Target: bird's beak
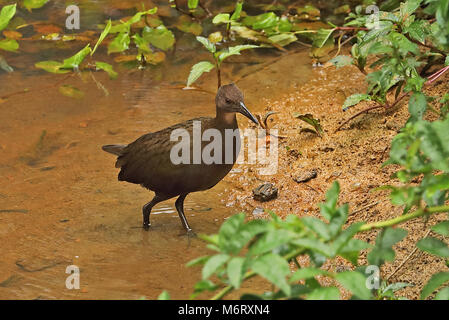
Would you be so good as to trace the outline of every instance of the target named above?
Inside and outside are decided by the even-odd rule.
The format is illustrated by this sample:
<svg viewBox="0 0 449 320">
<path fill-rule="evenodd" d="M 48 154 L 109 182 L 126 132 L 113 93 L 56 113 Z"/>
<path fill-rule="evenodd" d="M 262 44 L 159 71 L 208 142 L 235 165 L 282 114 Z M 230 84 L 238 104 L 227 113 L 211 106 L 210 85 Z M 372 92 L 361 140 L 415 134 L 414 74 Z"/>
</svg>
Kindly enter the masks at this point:
<svg viewBox="0 0 449 320">
<path fill-rule="evenodd" d="M 239 112 L 246 117 L 252 121 L 257 125 L 258 125 L 258 121 L 254 116 L 247 108 L 243 102 L 240 102 L 240 110 Z"/>
</svg>

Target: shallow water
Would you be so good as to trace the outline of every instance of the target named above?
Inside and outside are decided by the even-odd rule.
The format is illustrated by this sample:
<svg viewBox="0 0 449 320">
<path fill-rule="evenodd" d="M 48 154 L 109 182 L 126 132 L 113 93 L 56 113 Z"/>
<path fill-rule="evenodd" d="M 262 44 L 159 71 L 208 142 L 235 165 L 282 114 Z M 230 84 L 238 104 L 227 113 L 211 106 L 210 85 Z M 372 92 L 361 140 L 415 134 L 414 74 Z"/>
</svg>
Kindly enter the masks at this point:
<svg viewBox="0 0 449 320">
<path fill-rule="evenodd" d="M 141 206 L 151 200 L 152 194 L 138 186 L 117 181 L 118 170 L 114 168 L 114 157 L 101 151 L 101 145 L 112 143 L 128 143 L 145 134 L 194 117 L 214 114 L 215 74 L 211 73 L 202 78 L 198 85 L 212 93 L 180 89 L 185 82 L 191 65 L 204 57 L 197 50 L 178 48 L 163 65 L 140 70 L 116 69 L 120 73 L 118 80 L 109 80 L 106 74 L 87 72 L 71 76 L 46 74 L 32 67 L 36 61 L 61 58 L 58 50 L 39 50 L 40 41 L 20 44 L 24 53 L 4 55 L 16 71 L 10 74 L 0 73 L 0 97 L 25 89 L 29 92 L 11 96 L 0 105 L 0 175 L 3 186 L 0 191 L 0 299 L 136 299 L 143 297 L 154 299 L 166 288 L 173 298 L 187 298 L 200 278 L 200 270 L 185 268 L 185 262 L 209 252 L 201 240 L 186 238 L 174 206 L 174 199 L 160 204 L 152 211 L 152 227 L 148 233 L 141 229 Z M 256 113 L 265 109 L 264 98 L 273 98 L 294 90 L 310 76 L 310 63 L 307 52 L 293 50 L 283 54 L 271 50 L 245 54 L 225 65 L 224 82 L 235 81 L 245 94 L 248 107 Z M 185 203 L 187 218 L 196 233 L 215 233 L 223 221 L 239 209 L 226 205 L 228 182 L 222 182 L 211 190 L 189 195 Z M 81 290 L 65 289 L 66 267 L 74 263 L 81 269 Z M 75 86 L 85 94 L 81 99 L 65 97 L 57 89 L 62 84 Z M 249 282 L 253 290 L 260 291 L 265 289 L 266 284 Z M 102 47 L 97 60 L 110 61 Z M 244 126 L 249 122 L 239 116 L 240 123 Z M 91 5 L 104 6 L 104 2 L 98 1 Z M 68 50 L 72 55 L 78 48 Z M 47 10 L 56 10 L 57 5 Z"/>
</svg>

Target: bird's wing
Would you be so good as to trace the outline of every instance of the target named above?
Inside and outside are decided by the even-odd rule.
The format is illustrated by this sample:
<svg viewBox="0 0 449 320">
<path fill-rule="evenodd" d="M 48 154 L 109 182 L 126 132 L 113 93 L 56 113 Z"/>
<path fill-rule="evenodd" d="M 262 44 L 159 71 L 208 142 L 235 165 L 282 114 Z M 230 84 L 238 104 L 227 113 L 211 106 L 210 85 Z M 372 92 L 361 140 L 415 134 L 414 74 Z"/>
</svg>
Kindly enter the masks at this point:
<svg viewBox="0 0 449 320">
<path fill-rule="evenodd" d="M 170 137 L 173 131 L 181 128 L 187 130 L 191 140 L 193 129 L 193 121 L 199 121 L 204 122 L 212 119 L 210 118 L 196 118 L 175 125 L 154 133 L 146 134 L 127 146 L 123 151 L 122 155 L 118 157 L 116 167 L 120 167 L 121 171 L 119 175 L 119 180 L 143 185 L 151 190 L 155 190 L 155 185 L 161 189 L 174 189 L 176 184 L 186 178 L 185 168 L 189 164 L 173 164 L 170 158 L 170 154 L 172 147 L 176 145 L 179 141 L 170 141 Z M 192 143 L 190 143 L 191 153 L 192 155 Z"/>
</svg>

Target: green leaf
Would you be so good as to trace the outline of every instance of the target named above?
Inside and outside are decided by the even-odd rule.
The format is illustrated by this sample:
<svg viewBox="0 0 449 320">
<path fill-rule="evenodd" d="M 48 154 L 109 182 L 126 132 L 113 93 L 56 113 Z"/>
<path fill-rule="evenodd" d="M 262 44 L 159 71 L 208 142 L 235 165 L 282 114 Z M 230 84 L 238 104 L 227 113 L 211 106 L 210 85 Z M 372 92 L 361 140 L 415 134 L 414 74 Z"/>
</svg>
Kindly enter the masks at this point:
<svg viewBox="0 0 449 320">
<path fill-rule="evenodd" d="M 323 203 L 319 204 L 321 214 L 326 220 L 331 221 L 335 214 L 337 207 L 337 203 L 340 191 L 340 186 L 339 184 L 336 180 L 332 185 L 330 189 L 326 192 L 326 201 Z"/>
<path fill-rule="evenodd" d="M 369 263 L 373 265 L 381 266 L 385 261 L 394 261 L 395 253 L 392 246 L 403 239 L 407 235 L 407 231 L 403 229 L 397 228 L 387 228 L 383 229 L 376 239 L 376 243 L 374 248 L 368 253 L 367 258 Z"/>
<path fill-rule="evenodd" d="M 434 274 L 424 287 L 421 292 L 421 299 L 425 299 L 430 295 L 438 288 L 446 282 L 449 281 L 449 272 L 440 272 L 435 274 Z"/>
<path fill-rule="evenodd" d="M 449 54 L 447 57 L 446 55 L 445 64 L 447 66 L 449 66 Z"/>
<path fill-rule="evenodd" d="M 359 256 L 361 250 L 367 249 L 371 247 L 369 244 L 361 240 L 357 239 L 351 239 L 338 250 L 337 254 L 349 261 L 354 265 L 357 265 L 358 260 Z"/>
<path fill-rule="evenodd" d="M 110 18 L 105 28 L 100 35 L 100 36 L 97 42 L 94 47 L 94 48 L 91 52 L 91 57 L 94 54 L 97 49 L 97 48 L 105 38 L 108 34 L 111 28 L 112 24 Z"/>
<path fill-rule="evenodd" d="M 417 246 L 420 250 L 442 257 L 446 257 L 445 258 L 449 257 L 449 248 L 446 243 L 438 239 L 432 237 L 428 237 L 418 241 Z"/>
<path fill-rule="evenodd" d="M 130 33 L 130 29 L 131 25 L 140 21 L 142 16 L 144 15 L 155 14 L 157 11 L 157 7 L 155 7 L 149 10 L 136 13 L 134 16 L 127 21 L 116 25 L 112 26 L 109 32 L 112 33 Z"/>
<path fill-rule="evenodd" d="M 185 15 L 182 15 L 178 20 L 176 24 L 176 28 L 183 32 L 187 33 L 191 33 L 195 35 L 195 36 L 199 36 L 202 32 L 203 28 L 201 24 L 197 22 L 192 20 L 192 19 Z"/>
<path fill-rule="evenodd" d="M 327 257 L 332 257 L 332 250 L 330 246 L 322 242 L 315 238 L 304 238 L 300 239 L 297 239 L 293 241 L 294 244 L 311 250 L 321 254 Z"/>
<path fill-rule="evenodd" d="M 328 275 L 327 271 L 322 270 L 317 268 L 309 267 L 305 268 L 302 268 L 296 271 L 289 280 L 292 284 L 292 282 L 296 282 L 302 280 L 313 278 L 316 276 L 321 275 Z"/>
<path fill-rule="evenodd" d="M 272 229 L 267 232 L 260 237 L 250 248 L 249 253 L 253 255 L 259 255 L 265 253 L 274 249 L 280 246 L 289 242 L 292 238 L 291 234 L 285 230 L 277 229 Z"/>
<path fill-rule="evenodd" d="M 227 49 L 222 50 L 217 53 L 218 59 L 220 63 L 230 56 L 235 55 L 240 55 L 240 52 L 244 50 L 255 48 L 259 48 L 258 47 L 257 45 L 238 45 L 236 46 L 227 48 Z"/>
<path fill-rule="evenodd" d="M 84 97 L 84 93 L 77 88 L 70 85 L 64 85 L 59 87 L 59 92 L 64 95 L 71 98 L 77 99 L 81 99 Z"/>
<path fill-rule="evenodd" d="M 416 120 L 421 119 L 422 119 L 423 116 L 427 108 L 427 104 L 426 97 L 422 92 L 416 92 L 410 97 L 409 104 L 409 112 L 412 118 Z"/>
<path fill-rule="evenodd" d="M 203 280 L 204 280 L 208 278 L 213 274 L 222 266 L 229 260 L 230 256 L 226 254 L 217 254 L 208 259 L 204 266 L 202 270 L 202 276 Z"/>
<path fill-rule="evenodd" d="M 400 14 L 403 20 L 404 19 L 408 17 L 416 11 L 419 7 L 423 0 L 408 0 L 402 3 L 401 2 L 400 10 Z"/>
<path fill-rule="evenodd" d="M 407 287 L 412 287 L 413 285 L 409 283 L 401 282 L 398 282 L 390 284 L 382 290 L 382 294 L 386 294 L 390 291 L 392 293 L 393 293 L 399 290 L 403 289 Z"/>
<path fill-rule="evenodd" d="M 363 222 L 360 222 L 352 224 L 344 230 L 340 232 L 339 233 L 332 244 L 332 249 L 334 253 L 333 254 L 335 255 L 339 253 L 352 238 L 359 230 L 364 223 Z M 365 246 L 368 244 L 366 243 L 363 244 L 359 242 L 357 243 L 353 243 L 353 245 Z M 343 252 L 347 252 L 348 248 Z"/>
<path fill-rule="evenodd" d="M 340 292 L 338 288 L 334 287 L 322 287 L 315 289 L 307 295 L 307 300 L 340 300 Z"/>
<path fill-rule="evenodd" d="M 289 45 L 289 44 L 294 42 L 297 41 L 297 38 L 294 33 L 287 32 L 285 33 L 277 34 L 269 37 L 268 39 L 272 42 L 283 47 Z"/>
<path fill-rule="evenodd" d="M 15 14 L 16 12 L 16 4 L 12 4 L 3 7 L 0 12 L 0 31 L 1 31 L 7 27 L 10 21 Z"/>
<path fill-rule="evenodd" d="M 252 25 L 253 29 L 256 30 L 265 29 L 270 28 L 276 26 L 278 19 L 278 18 L 274 12 L 268 12 L 257 16 L 256 20 Z"/>
<path fill-rule="evenodd" d="M 409 34 L 411 38 L 418 41 L 422 43 L 425 43 L 426 37 L 427 36 L 426 31 L 428 24 L 426 21 L 422 20 L 418 20 L 411 23 L 406 30 Z"/>
<path fill-rule="evenodd" d="M 343 66 L 348 66 L 353 64 L 353 58 L 349 56 L 344 55 L 340 55 L 328 61 L 338 68 L 345 67 Z"/>
<path fill-rule="evenodd" d="M 230 14 L 226 13 L 220 13 L 214 17 L 212 21 L 214 25 L 215 24 L 229 23 L 231 22 L 230 18 Z"/>
<path fill-rule="evenodd" d="M 194 294 L 191 295 L 190 298 L 193 299 L 199 294 L 205 291 L 213 291 L 217 289 L 219 287 L 212 282 L 213 281 L 207 280 L 202 280 L 198 282 L 197 282 L 194 287 Z"/>
<path fill-rule="evenodd" d="M 73 56 L 64 60 L 62 65 L 61 68 L 64 69 L 77 69 L 81 63 L 82 63 L 85 58 L 91 51 L 90 44 L 86 45 L 86 46 Z"/>
<path fill-rule="evenodd" d="M 151 53 L 152 51 L 149 46 L 149 43 L 143 38 L 138 34 L 136 34 L 132 36 L 132 37 L 138 49 L 139 53 Z"/>
<path fill-rule="evenodd" d="M 243 257 L 234 257 L 228 262 L 227 269 L 227 273 L 230 283 L 234 288 L 238 289 L 240 286 L 243 276 L 244 271 L 243 268 L 245 260 Z"/>
<path fill-rule="evenodd" d="M 316 48 L 322 48 L 327 42 L 331 36 L 335 29 L 319 29 L 316 35 L 314 36 L 313 45 Z"/>
<path fill-rule="evenodd" d="M 168 300 L 172 299 L 170 297 L 170 295 L 167 290 L 165 290 L 158 296 L 157 300 Z"/>
<path fill-rule="evenodd" d="M 210 244 L 217 245 L 219 244 L 218 240 L 218 236 L 217 234 L 209 235 L 204 234 L 200 234 L 199 233 L 198 238 Z"/>
<path fill-rule="evenodd" d="M 206 38 L 201 36 L 198 36 L 196 37 L 197 41 L 198 41 L 203 44 L 203 45 L 209 52 L 214 53 L 216 52 L 216 48 L 215 44 L 213 44 L 210 40 Z"/>
<path fill-rule="evenodd" d="M 203 61 L 194 65 L 192 68 L 187 81 L 187 87 L 189 87 L 205 72 L 210 72 L 215 66 L 211 63 L 207 61 Z"/>
<path fill-rule="evenodd" d="M 25 8 L 27 8 L 31 13 L 32 9 L 38 9 L 45 5 L 49 0 L 24 0 L 23 4 Z"/>
<path fill-rule="evenodd" d="M 294 113 L 293 116 L 307 123 L 313 127 L 318 135 L 321 136 L 324 132 L 321 125 L 320 120 L 321 119 L 317 119 L 311 114 L 306 114 Z"/>
<path fill-rule="evenodd" d="M 371 96 L 367 94 L 354 94 L 348 97 L 347 97 L 343 105 L 343 111 L 345 111 L 349 109 L 349 107 L 356 105 L 362 101 L 369 100 L 371 100 Z"/>
<path fill-rule="evenodd" d="M 165 51 L 173 47 L 175 42 L 175 38 L 172 32 L 163 25 L 161 25 L 155 28 L 151 28 L 147 26 L 143 29 L 142 33 L 142 37 L 154 46 L 160 49 Z"/>
<path fill-rule="evenodd" d="M 290 273 L 290 269 L 287 261 L 278 255 L 276 254 L 270 253 L 259 257 L 252 261 L 251 267 L 254 272 L 263 277 L 269 281 L 280 289 L 288 296 L 290 295 L 291 289 L 286 280 L 286 276 Z"/>
<path fill-rule="evenodd" d="M 444 288 L 437 293 L 434 300 L 449 300 L 449 287 L 445 287 L 447 288 Z"/>
<path fill-rule="evenodd" d="M 186 267 L 190 267 L 195 266 L 201 264 L 205 264 L 210 258 L 210 256 L 206 255 L 208 256 L 202 256 L 190 261 L 186 264 Z"/>
<path fill-rule="evenodd" d="M 0 40 L 0 49 L 13 52 L 17 50 L 19 47 L 19 45 L 16 40 L 12 39 L 2 39 L 4 40 Z"/>
<path fill-rule="evenodd" d="M 443 221 L 445 222 L 438 223 L 438 224 L 431 227 L 432 231 L 433 231 L 441 235 L 445 236 L 449 236 L 449 221 Z"/>
<path fill-rule="evenodd" d="M 42 61 L 35 64 L 36 69 L 37 68 L 42 69 L 48 72 L 55 73 L 59 74 L 66 73 L 70 72 L 70 70 L 62 69 L 61 68 L 63 64 L 61 62 L 55 61 Z"/>
<path fill-rule="evenodd" d="M 354 295 L 357 299 L 368 300 L 371 298 L 371 292 L 366 285 L 366 279 L 364 275 L 359 272 L 355 271 L 344 271 L 346 272 L 337 273 L 335 279 Z"/>
<path fill-rule="evenodd" d="M 109 63 L 101 62 L 97 61 L 96 64 L 96 68 L 100 70 L 103 70 L 108 73 L 109 77 L 112 79 L 116 79 L 118 75 L 118 73 L 114 71 L 112 65 L 108 64 Z"/>
<path fill-rule="evenodd" d="M 188 0 L 188 8 L 192 10 L 192 9 L 196 9 L 198 5 L 199 1 L 200 0 Z"/>
<path fill-rule="evenodd" d="M 122 52 L 128 49 L 129 48 L 130 38 L 128 33 L 120 33 L 109 43 L 108 48 L 108 54 L 113 53 Z"/>
<path fill-rule="evenodd" d="M 238 20 L 240 17 L 243 5 L 243 1 L 238 1 L 236 4 L 235 9 L 230 19 L 234 21 Z"/>
<path fill-rule="evenodd" d="M 317 235 L 325 240 L 330 240 L 331 236 L 328 224 L 315 217 L 304 217 L 301 219 L 305 226 L 316 233 Z"/>
</svg>

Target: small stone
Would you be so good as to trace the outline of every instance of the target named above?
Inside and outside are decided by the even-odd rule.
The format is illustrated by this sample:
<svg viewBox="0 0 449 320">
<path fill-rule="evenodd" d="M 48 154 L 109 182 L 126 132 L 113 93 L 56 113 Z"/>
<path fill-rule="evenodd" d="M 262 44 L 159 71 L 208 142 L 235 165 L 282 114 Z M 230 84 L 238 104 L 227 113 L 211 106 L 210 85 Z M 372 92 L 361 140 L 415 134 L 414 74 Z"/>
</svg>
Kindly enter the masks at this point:
<svg viewBox="0 0 449 320">
<path fill-rule="evenodd" d="M 278 190 L 274 185 L 270 183 L 266 183 L 261 185 L 253 190 L 253 198 L 258 201 L 264 202 L 272 200 L 276 198 L 278 194 Z"/>
<path fill-rule="evenodd" d="M 356 190 L 360 189 L 361 185 L 361 183 L 357 182 L 353 184 L 352 183 L 351 189 L 352 191 L 356 191 Z"/>
<path fill-rule="evenodd" d="M 288 155 L 297 159 L 301 154 L 298 150 L 294 149 L 289 149 L 287 153 Z"/>
<path fill-rule="evenodd" d="M 293 180 L 298 183 L 304 183 L 309 181 L 317 177 L 317 170 L 315 169 L 311 169 L 313 170 L 301 170 L 294 173 Z"/>
<path fill-rule="evenodd" d="M 401 128 L 402 126 L 396 122 L 398 121 L 394 119 L 391 120 L 387 121 L 385 125 L 386 129 L 393 131 L 394 131 L 398 132 Z"/>
<path fill-rule="evenodd" d="M 256 207 L 253 211 L 252 213 L 254 217 L 259 217 L 264 213 L 264 209 L 260 207 Z"/>
</svg>

